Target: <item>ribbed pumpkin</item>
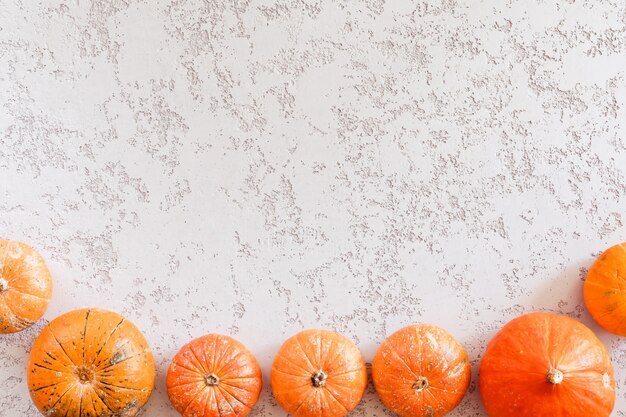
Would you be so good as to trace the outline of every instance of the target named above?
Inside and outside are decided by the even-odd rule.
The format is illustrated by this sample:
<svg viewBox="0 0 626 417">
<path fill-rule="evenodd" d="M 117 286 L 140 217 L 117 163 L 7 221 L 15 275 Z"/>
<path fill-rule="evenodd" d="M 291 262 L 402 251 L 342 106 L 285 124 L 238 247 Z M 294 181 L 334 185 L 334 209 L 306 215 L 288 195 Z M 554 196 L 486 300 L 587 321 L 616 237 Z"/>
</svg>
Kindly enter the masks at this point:
<svg viewBox="0 0 626 417">
<path fill-rule="evenodd" d="M 48 306 L 52 291 L 52 282 L 48 268 L 39 253 L 29 246 L 21 242 L 8 240 L 0 240 L 0 333 L 10 333 L 20 331 L 30 326 L 42 317 Z"/>
<path fill-rule="evenodd" d="M 611 247 L 601 254 L 588 271 L 584 287 L 584 299 L 588 310 L 596 322 L 606 330 L 622 336 L 626 336 L 626 242 Z"/>
<path fill-rule="evenodd" d="M 80 309 L 65 314 L 51 321 L 41 332 L 35 341 L 31 351 L 27 374 L 28 384 L 32 400 L 43 415 L 51 417 L 102 417 L 106 416 L 133 417 L 148 400 L 154 387 L 155 373 L 153 356 L 145 339 L 139 330 L 128 320 L 116 313 L 98 309 Z"/>
<path fill-rule="evenodd" d="M 231 337 L 217 334 L 210 334 L 189 342 L 175 355 L 169 369 L 166 381 L 168 395 L 173 406 L 184 417 L 242 417 L 248 414 L 259 398 L 262 386 L 261 370 L 253 354 L 242 344 Z"/>
<path fill-rule="evenodd" d="M 364 361 L 356 345 L 346 337 L 336 332 L 324 330 L 306 330 L 290 338 L 283 344 L 274 360 L 271 372 L 271 385 L 275 398 L 285 411 L 296 417 L 342 417 L 357 406 L 363 396 L 367 383 L 367 374 Z"/>
<path fill-rule="evenodd" d="M 574 319 L 561 315 L 545 313 L 531 313 L 512 320 L 497 334 L 489 344 L 480 365 L 480 391 L 486 411 L 490 417 L 590 417 L 609 417 L 615 401 L 615 384 L 610 356 L 606 348 L 590 329 Z"/>
<path fill-rule="evenodd" d="M 467 354 L 461 345 L 444 329 L 432 325 L 416 324 L 399 330 L 386 339 L 376 352 L 372 365 L 372 377 L 376 390 L 384 404 L 401 417 L 412 417 L 417 416 L 440 417 L 445 415 L 457 406 L 465 395 L 470 384 L 471 372 Z"/>
</svg>

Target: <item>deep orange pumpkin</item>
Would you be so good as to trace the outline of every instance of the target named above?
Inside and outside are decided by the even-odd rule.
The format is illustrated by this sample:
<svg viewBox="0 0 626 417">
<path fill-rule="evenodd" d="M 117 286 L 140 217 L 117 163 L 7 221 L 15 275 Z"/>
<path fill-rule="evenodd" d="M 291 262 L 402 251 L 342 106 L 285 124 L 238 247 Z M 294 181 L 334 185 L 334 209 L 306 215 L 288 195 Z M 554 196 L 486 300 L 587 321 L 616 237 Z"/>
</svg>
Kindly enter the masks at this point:
<svg viewBox="0 0 626 417">
<path fill-rule="evenodd" d="M 468 357 L 462 346 L 446 330 L 431 325 L 415 324 L 399 330 L 386 339 L 376 352 L 372 365 L 372 377 L 376 390 L 384 404 L 401 417 L 425 416 L 438 417 L 444 416 L 458 405 L 465 395 L 470 384 L 471 372 Z"/>
<path fill-rule="evenodd" d="M 259 398 L 262 386 L 261 370 L 253 354 L 242 344 L 229 336 L 210 334 L 189 342 L 175 356 L 170 366 L 166 382 L 169 398 L 175 409 L 184 417 L 242 417 L 248 414 Z"/>
<path fill-rule="evenodd" d="M 591 330 L 579 322 L 566 316 L 546 313 L 531 313 L 512 320 L 497 334 L 489 344 L 480 365 L 480 391 L 486 411 L 490 417 L 552 417 L 556 416 L 571 417 L 609 417 L 615 403 L 615 384 L 611 360 L 607 349 Z"/>
<path fill-rule="evenodd" d="M 82 309 L 69 312 L 51 321 L 41 332 L 35 341 L 31 351 L 27 374 L 28 384 L 32 400 L 43 415 L 51 417 L 100 417 L 104 416 L 133 417 L 148 400 L 154 387 L 155 373 L 153 357 L 145 338 L 132 323 L 116 313 L 98 309 Z"/>
<path fill-rule="evenodd" d="M 367 383 L 367 374 L 364 361 L 356 345 L 346 337 L 336 332 L 324 330 L 306 330 L 295 335 L 284 342 L 276 356 L 271 371 L 271 385 L 275 398 L 285 411 L 296 417 L 342 417 L 357 406 L 363 396 Z"/>
<path fill-rule="evenodd" d="M 42 317 L 48 306 L 52 291 L 52 282 L 49 271 L 41 255 L 31 247 L 21 242 L 6 240 L 0 240 L 0 333 L 10 333 L 20 331 L 30 326 Z"/>
<path fill-rule="evenodd" d="M 584 287 L 584 299 L 588 310 L 596 322 L 606 330 L 622 336 L 626 336 L 626 243 L 621 243 L 610 248 L 600 255 L 588 271 Z"/>
</svg>

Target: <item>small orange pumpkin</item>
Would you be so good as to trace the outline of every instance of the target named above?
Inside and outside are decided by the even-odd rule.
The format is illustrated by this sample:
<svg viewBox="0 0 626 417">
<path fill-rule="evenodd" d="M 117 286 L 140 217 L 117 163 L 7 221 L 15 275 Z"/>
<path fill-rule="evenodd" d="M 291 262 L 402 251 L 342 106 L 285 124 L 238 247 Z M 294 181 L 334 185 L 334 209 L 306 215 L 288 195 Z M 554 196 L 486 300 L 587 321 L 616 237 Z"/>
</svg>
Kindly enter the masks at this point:
<svg viewBox="0 0 626 417">
<path fill-rule="evenodd" d="M 18 241 L 0 240 L 0 333 L 11 333 L 20 331 L 30 326 L 40 319 L 47 309 L 52 294 L 52 280 L 45 262 L 39 253 L 29 246 Z"/>
<path fill-rule="evenodd" d="M 584 287 L 584 297 L 585 303 L 590 313 L 596 322 L 607 331 L 626 337 L 626 242 L 611 247 L 601 254 L 588 271 Z"/>
<path fill-rule="evenodd" d="M 133 417 L 148 400 L 154 387 L 155 375 L 153 356 L 145 339 L 139 330 L 128 320 L 116 313 L 98 309 L 80 309 L 65 314 L 53 320 L 41 331 L 32 348 L 28 365 L 27 377 L 31 398 L 38 409 L 46 416 L 90 417 L 107 416 Z"/>
<path fill-rule="evenodd" d="M 194 340 L 181 348 L 170 365 L 166 381 L 168 394 L 173 407 L 184 417 L 242 417 L 247 415 L 258 400 L 262 386 L 261 370 L 253 354 L 242 344 L 231 337 L 217 334 L 210 334 Z"/>
<path fill-rule="evenodd" d="M 305 330 L 286 340 L 276 355 L 271 371 L 271 383 L 274 397 L 284 410 L 296 417 L 342 417 L 357 406 L 363 396 L 367 383 L 367 374 L 364 361 L 356 345 L 346 337 L 336 332 L 324 330 Z"/>
<path fill-rule="evenodd" d="M 384 404 L 401 417 L 423 416 L 438 417 L 444 416 L 459 404 L 467 392 L 471 377 L 471 372 L 467 354 L 461 345 L 445 330 L 432 325 L 416 324 L 398 330 L 383 342 L 375 354 L 372 365 L 372 376 L 375 388 Z"/>
<path fill-rule="evenodd" d="M 615 383 L 612 363 L 607 349 L 591 330 L 579 322 L 566 316 L 546 313 L 531 313 L 512 320 L 490 341 L 480 365 L 480 392 L 487 414 L 491 417 L 551 417 L 555 416 L 580 417 L 609 417 L 615 401 Z"/>
</svg>

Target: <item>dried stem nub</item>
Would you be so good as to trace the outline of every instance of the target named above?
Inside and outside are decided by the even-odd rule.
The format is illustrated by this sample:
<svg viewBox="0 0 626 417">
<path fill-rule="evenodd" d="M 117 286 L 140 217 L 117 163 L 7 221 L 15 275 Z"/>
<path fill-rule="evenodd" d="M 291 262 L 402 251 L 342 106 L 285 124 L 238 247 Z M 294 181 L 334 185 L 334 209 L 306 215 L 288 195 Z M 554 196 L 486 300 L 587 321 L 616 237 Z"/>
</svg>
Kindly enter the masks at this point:
<svg viewBox="0 0 626 417">
<path fill-rule="evenodd" d="M 413 385 L 412 388 L 418 393 L 428 388 L 429 387 L 429 383 L 427 378 L 422 376 L 420 376 Z"/>
<path fill-rule="evenodd" d="M 563 381 L 564 377 L 563 372 L 557 369 L 551 369 L 548 373 L 546 378 L 548 382 L 554 385 L 558 385 L 559 384 Z"/>
<path fill-rule="evenodd" d="M 327 378 L 327 374 L 323 371 L 321 370 L 311 376 L 311 380 L 314 387 L 322 387 L 325 385 Z"/>
<path fill-rule="evenodd" d="M 212 373 L 205 375 L 204 377 L 206 385 L 211 386 L 216 386 L 219 384 L 220 380 L 218 376 Z"/>
</svg>

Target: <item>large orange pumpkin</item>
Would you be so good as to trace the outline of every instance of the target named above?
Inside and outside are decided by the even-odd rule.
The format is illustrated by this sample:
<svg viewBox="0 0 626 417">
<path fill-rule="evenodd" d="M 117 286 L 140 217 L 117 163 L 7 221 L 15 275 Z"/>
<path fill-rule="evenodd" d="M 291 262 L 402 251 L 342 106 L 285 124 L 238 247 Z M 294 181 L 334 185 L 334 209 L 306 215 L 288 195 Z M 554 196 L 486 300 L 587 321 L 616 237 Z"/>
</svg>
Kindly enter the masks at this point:
<svg viewBox="0 0 626 417">
<path fill-rule="evenodd" d="M 31 351 L 27 376 L 31 398 L 43 415 L 51 417 L 101 417 L 106 416 L 133 417 L 148 400 L 154 387 L 155 374 L 153 356 L 145 338 L 132 323 L 116 313 L 98 309 L 82 309 L 69 312 L 51 321 L 41 332 L 35 341 Z"/>
<path fill-rule="evenodd" d="M 175 356 L 170 366 L 166 381 L 168 395 L 173 406 L 184 417 L 242 417 L 248 414 L 259 398 L 262 386 L 261 370 L 254 356 L 244 345 L 230 337 L 216 334 L 210 334 L 189 342 Z"/>
<path fill-rule="evenodd" d="M 401 329 L 386 339 L 376 352 L 372 365 L 372 377 L 376 390 L 384 404 L 394 412 L 403 417 L 425 416 L 436 417 L 444 416 L 458 405 L 465 395 L 470 383 L 471 372 L 467 354 L 461 345 L 446 330 L 430 325 L 416 324 Z"/>
<path fill-rule="evenodd" d="M 615 398 L 615 384 L 610 356 L 606 348 L 592 331 L 578 321 L 562 315 L 543 313 L 531 313 L 512 320 L 497 334 L 489 344 L 480 365 L 480 391 L 486 411 L 490 417 L 589 417 L 608 417 L 613 409 Z"/>
<path fill-rule="evenodd" d="M 364 361 L 356 345 L 346 337 L 333 331 L 319 330 L 308 330 L 299 333 L 285 341 L 276 356 L 271 371 L 271 385 L 276 400 L 288 413 L 296 417 L 342 417 L 357 406 L 363 396 L 367 383 L 367 374 Z"/>
<path fill-rule="evenodd" d="M 587 307 L 594 320 L 607 331 L 626 337 L 626 242 L 611 247 L 599 256 L 588 272 L 584 286 L 584 299 Z"/>
<path fill-rule="evenodd" d="M 29 246 L 21 242 L 6 240 L 0 240 L 0 333 L 10 333 L 20 331 L 33 324 L 42 317 L 48 306 L 52 291 L 52 282 L 48 268 L 39 253 Z"/>
</svg>

